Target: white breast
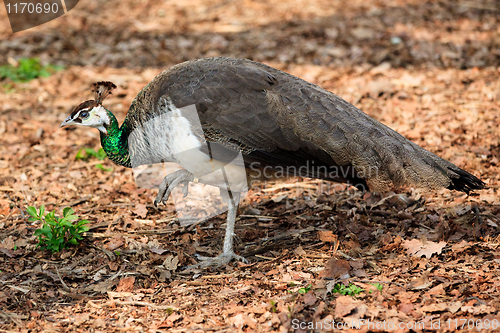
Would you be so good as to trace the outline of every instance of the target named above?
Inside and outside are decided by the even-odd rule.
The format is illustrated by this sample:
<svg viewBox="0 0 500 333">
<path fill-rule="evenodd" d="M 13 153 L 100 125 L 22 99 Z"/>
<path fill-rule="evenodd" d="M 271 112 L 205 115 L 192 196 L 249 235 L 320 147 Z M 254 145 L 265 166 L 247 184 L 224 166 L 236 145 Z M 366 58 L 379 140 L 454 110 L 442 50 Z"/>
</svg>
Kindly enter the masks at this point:
<svg viewBox="0 0 500 333">
<path fill-rule="evenodd" d="M 160 100 L 160 108 L 164 111 L 152 119 L 137 127 L 129 136 L 129 149 L 132 167 L 137 167 L 141 165 L 169 162 L 174 162 L 190 172 L 203 183 L 225 188 L 230 188 L 234 190 L 242 190 L 246 188 L 246 174 L 241 151 L 230 164 L 219 162 L 222 158 L 207 155 L 201 149 L 208 151 L 201 124 L 195 105 L 192 105 L 178 109 L 169 98 Z"/>
</svg>

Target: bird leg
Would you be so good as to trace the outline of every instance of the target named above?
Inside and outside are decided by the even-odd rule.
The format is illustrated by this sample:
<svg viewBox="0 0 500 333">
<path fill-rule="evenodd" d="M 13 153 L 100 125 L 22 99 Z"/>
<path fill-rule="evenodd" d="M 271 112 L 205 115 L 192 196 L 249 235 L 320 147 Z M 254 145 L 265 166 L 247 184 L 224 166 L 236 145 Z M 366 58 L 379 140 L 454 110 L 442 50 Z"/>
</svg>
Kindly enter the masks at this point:
<svg viewBox="0 0 500 333">
<path fill-rule="evenodd" d="M 159 187 L 159 191 L 157 196 L 154 201 L 154 205 L 157 206 L 161 202 L 165 204 L 173 189 L 181 184 L 183 185 L 182 190 L 184 197 L 188 195 L 189 182 L 194 180 L 194 175 L 184 169 L 181 169 L 170 174 L 165 177 Z"/>
<path fill-rule="evenodd" d="M 248 262 L 245 258 L 235 254 L 233 251 L 233 242 L 235 222 L 238 204 L 239 204 L 240 193 L 236 192 L 228 191 L 228 206 L 227 221 L 226 230 L 223 248 L 223 252 L 218 256 L 213 258 L 211 257 L 205 257 L 197 255 L 197 258 L 202 261 L 197 264 L 188 266 L 187 269 L 188 270 L 195 268 L 202 268 L 210 266 L 222 266 L 226 265 L 233 259 L 247 263 Z"/>
</svg>

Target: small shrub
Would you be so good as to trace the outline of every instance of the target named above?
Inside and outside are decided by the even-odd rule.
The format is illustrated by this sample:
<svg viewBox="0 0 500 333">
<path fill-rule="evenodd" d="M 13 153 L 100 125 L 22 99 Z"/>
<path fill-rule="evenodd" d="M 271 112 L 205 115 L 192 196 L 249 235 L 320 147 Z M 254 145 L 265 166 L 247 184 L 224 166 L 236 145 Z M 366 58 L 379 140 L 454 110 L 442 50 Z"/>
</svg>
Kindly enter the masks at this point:
<svg viewBox="0 0 500 333">
<path fill-rule="evenodd" d="M 10 64 L 0 66 L 0 80 L 9 79 L 14 82 L 27 82 L 36 78 L 43 77 L 47 77 L 51 75 L 64 67 L 49 65 L 43 66 L 38 58 L 21 58 L 18 62 L 18 66 L 14 66 Z"/>
<path fill-rule="evenodd" d="M 342 295 L 356 296 L 357 295 L 361 293 L 361 292 L 365 290 L 353 284 L 349 284 L 349 286 L 345 286 L 345 285 L 341 283 L 336 283 L 332 291 L 332 293 L 338 293 Z"/>
<path fill-rule="evenodd" d="M 99 160 L 104 160 L 107 156 L 104 150 L 101 148 L 97 151 L 91 148 L 83 148 L 78 151 L 78 152 L 75 157 L 76 160 L 87 160 L 91 157 L 95 157 Z M 96 164 L 95 167 L 104 171 L 108 172 L 113 170 L 113 168 L 106 168 L 101 164 Z"/>
<path fill-rule="evenodd" d="M 308 286 L 300 288 L 298 291 L 299 294 L 305 294 L 311 290 L 312 288 L 312 284 L 309 284 Z"/>
<path fill-rule="evenodd" d="M 41 248 L 49 250 L 53 253 L 58 252 L 73 245 L 78 245 L 78 240 L 82 239 L 82 234 L 90 229 L 85 224 L 89 224 L 89 220 L 82 220 L 74 224 L 72 221 L 78 220 L 78 216 L 72 214 L 75 212 L 69 207 L 64 208 L 63 213 L 63 218 L 56 217 L 54 211 L 48 213 L 44 215 L 45 211 L 45 207 L 41 206 L 39 212 L 34 206 L 28 206 L 27 211 L 31 216 L 28 221 L 42 221 L 42 228 L 36 229 L 34 234 L 38 236 L 39 242 L 37 246 Z"/>
<path fill-rule="evenodd" d="M 87 160 L 91 157 L 95 157 L 99 160 L 104 160 L 107 156 L 103 148 L 101 148 L 97 151 L 96 152 L 93 148 L 89 148 L 87 147 L 85 148 L 81 148 L 78 152 L 75 157 L 76 160 Z"/>
</svg>

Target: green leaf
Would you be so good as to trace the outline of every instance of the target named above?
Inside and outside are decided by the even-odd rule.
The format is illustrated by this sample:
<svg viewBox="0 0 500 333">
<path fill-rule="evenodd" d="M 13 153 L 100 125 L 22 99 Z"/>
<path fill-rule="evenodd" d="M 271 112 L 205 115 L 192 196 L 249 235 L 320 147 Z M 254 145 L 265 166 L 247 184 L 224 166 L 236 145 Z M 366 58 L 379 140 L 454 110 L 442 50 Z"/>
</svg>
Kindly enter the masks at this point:
<svg viewBox="0 0 500 333">
<path fill-rule="evenodd" d="M 103 148 L 100 148 L 97 153 L 96 156 L 99 160 L 104 160 L 107 156 L 107 155 Z"/>
<path fill-rule="evenodd" d="M 88 159 L 88 156 L 83 154 L 84 150 L 84 148 L 83 148 L 81 149 L 77 152 L 77 153 L 75 157 L 76 160 L 83 160 L 81 159 L 85 160 Z"/>
<path fill-rule="evenodd" d="M 63 209 L 63 216 L 66 217 L 74 213 L 73 209 L 71 207 L 67 207 Z"/>
<path fill-rule="evenodd" d="M 96 165 L 95 166 L 95 167 L 104 171 L 109 172 L 113 170 L 113 168 L 105 168 L 102 164 L 98 164 Z"/>
<path fill-rule="evenodd" d="M 30 215 L 37 220 L 38 220 L 38 216 L 36 208 L 32 206 L 28 206 L 30 207 L 27 207 L 27 211 L 29 215 Z"/>
<path fill-rule="evenodd" d="M 75 157 L 76 160 L 83 159 L 83 160 L 87 160 L 91 157 L 95 157 L 99 160 L 104 160 L 107 156 L 106 152 L 101 148 L 97 151 L 91 148 L 85 147 L 86 148 L 81 148 L 78 152 Z"/>
<path fill-rule="evenodd" d="M 312 289 L 312 284 L 310 284 L 306 287 L 303 287 L 298 290 L 298 293 L 303 294 L 307 293 L 308 292 Z"/>
</svg>

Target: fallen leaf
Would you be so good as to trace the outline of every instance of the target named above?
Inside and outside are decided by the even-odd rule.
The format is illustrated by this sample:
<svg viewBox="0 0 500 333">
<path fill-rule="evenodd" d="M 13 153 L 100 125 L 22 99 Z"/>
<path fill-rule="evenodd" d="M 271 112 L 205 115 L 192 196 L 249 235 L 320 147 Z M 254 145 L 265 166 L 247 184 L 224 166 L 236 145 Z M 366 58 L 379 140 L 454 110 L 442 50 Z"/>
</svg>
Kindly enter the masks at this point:
<svg viewBox="0 0 500 333">
<path fill-rule="evenodd" d="M 295 254 L 303 256 L 304 255 L 306 255 L 306 253 L 303 248 L 299 245 L 294 251 Z"/>
<path fill-rule="evenodd" d="M 169 251 L 171 250 L 166 249 L 162 249 L 154 247 L 153 247 L 149 249 L 151 250 L 150 251 L 156 254 L 162 255 L 164 253 Z"/>
<path fill-rule="evenodd" d="M 12 258 L 14 257 L 14 251 L 13 251 L 9 249 L 3 248 L 5 247 L 0 247 L 0 252 L 3 253 L 9 257 Z"/>
<path fill-rule="evenodd" d="M 419 257 L 423 257 L 430 258 L 435 253 L 440 254 L 447 243 L 443 241 L 437 243 L 430 241 L 425 242 L 425 244 L 421 241 L 417 239 L 413 239 L 411 240 L 406 240 L 402 245 L 407 251 L 409 255 L 413 255 Z"/>
<path fill-rule="evenodd" d="M 415 279 L 409 284 L 409 288 L 413 290 L 420 290 L 429 288 L 432 284 L 433 283 L 429 278 L 429 271 L 426 271 L 419 277 Z"/>
<path fill-rule="evenodd" d="M 105 248 L 110 251 L 113 251 L 125 244 L 124 238 L 120 235 L 116 235 L 108 241 L 109 242 L 105 244 Z"/>
<path fill-rule="evenodd" d="M 448 308 L 448 304 L 444 302 L 440 303 L 436 303 L 420 307 L 419 311 L 424 312 L 440 312 L 444 311 Z"/>
<path fill-rule="evenodd" d="M 132 292 L 134 289 L 135 278 L 133 277 L 125 277 L 120 280 L 116 289 L 116 292 Z"/>
<path fill-rule="evenodd" d="M 425 294 L 430 296 L 431 295 L 444 295 L 445 293 L 444 288 L 444 284 L 442 283 L 438 285 L 437 286 L 432 288 L 425 293 Z"/>
<path fill-rule="evenodd" d="M 356 300 L 349 296 L 340 296 L 336 299 L 335 306 L 335 318 L 342 318 L 351 314 L 353 315 L 348 317 L 355 319 L 358 319 L 364 316 L 364 313 L 366 313 L 367 307 L 362 301 Z"/>
<path fill-rule="evenodd" d="M 14 240 L 12 236 L 9 236 L 1 243 L 2 247 L 10 250 L 14 249 L 15 245 L 15 244 Z"/>
<path fill-rule="evenodd" d="M 316 303 L 317 299 L 313 291 L 311 289 L 310 291 L 305 294 L 304 293 L 303 301 L 305 305 L 310 306 L 311 306 Z"/>
<path fill-rule="evenodd" d="M 450 302 L 448 305 L 448 310 L 452 313 L 456 313 L 462 306 L 462 302 L 458 301 L 459 302 Z"/>
<path fill-rule="evenodd" d="M 329 243 L 333 243 L 337 242 L 338 238 L 332 231 L 318 231 L 318 237 L 320 240 L 321 241 Z"/>
<path fill-rule="evenodd" d="M 325 278 L 338 279 L 336 278 L 344 279 L 349 277 L 349 273 L 351 268 L 350 264 L 345 260 L 332 258 L 325 264 L 325 268 L 320 274 L 320 278 Z"/>
<path fill-rule="evenodd" d="M 452 247 L 452 251 L 457 252 L 461 252 L 463 251 L 471 245 L 470 243 L 464 240 L 461 241 L 461 242 L 457 244 L 453 244 Z"/>
<path fill-rule="evenodd" d="M 175 321 L 176 321 L 182 318 L 182 315 L 175 313 L 171 313 L 166 319 L 163 324 L 164 325 L 167 327 L 173 327 Z"/>
<path fill-rule="evenodd" d="M 146 205 L 142 204 L 137 204 L 135 210 L 133 210 L 133 213 L 141 217 L 141 218 L 145 218 L 147 215 L 147 209 Z"/>
<path fill-rule="evenodd" d="M 179 261 L 179 257 L 178 256 L 174 257 L 173 255 L 170 255 L 164 260 L 163 265 L 167 270 L 174 271 L 177 269 Z"/>
<path fill-rule="evenodd" d="M 257 323 L 255 319 L 243 313 L 240 313 L 230 319 L 231 323 L 237 328 L 241 330 L 245 325 L 249 327 L 250 328 L 256 328 L 256 323 Z"/>
</svg>

